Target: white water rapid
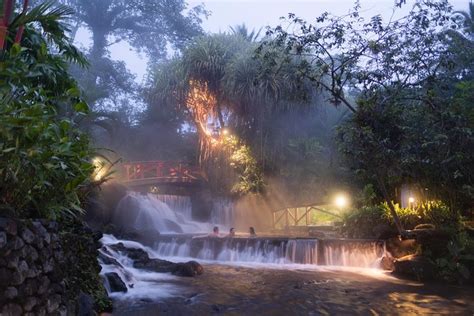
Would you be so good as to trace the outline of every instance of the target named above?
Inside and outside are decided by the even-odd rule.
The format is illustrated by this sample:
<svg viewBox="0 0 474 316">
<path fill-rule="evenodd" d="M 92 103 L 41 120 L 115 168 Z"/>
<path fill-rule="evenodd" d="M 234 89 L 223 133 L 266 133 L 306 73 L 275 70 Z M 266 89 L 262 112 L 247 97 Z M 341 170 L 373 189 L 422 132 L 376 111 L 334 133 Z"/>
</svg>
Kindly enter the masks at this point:
<svg viewBox="0 0 474 316">
<path fill-rule="evenodd" d="M 214 207 L 212 223 L 204 223 L 191 220 L 191 200 L 186 197 L 143 195 L 136 193 L 129 193 L 118 204 L 114 218 L 114 223 L 133 231 L 152 236 L 147 242 L 147 246 L 135 241 L 119 239 L 112 235 L 104 235 L 101 241 L 104 246 L 101 250 L 102 274 L 116 272 L 128 287 L 127 293 L 114 293 L 115 296 L 156 298 L 176 295 L 177 287 L 174 281 L 178 278 L 169 274 L 152 272 L 134 268 L 132 260 L 122 253 L 113 250 L 111 246 L 120 242 L 129 248 L 138 248 L 147 252 L 150 258 L 157 258 L 177 262 L 184 262 L 197 259 L 201 264 L 227 264 L 258 268 L 296 269 L 348 269 L 359 273 L 361 269 L 367 271 L 379 271 L 381 258 L 386 255 L 384 242 L 365 240 L 320 239 L 262 236 L 251 238 L 247 236 L 227 237 L 207 237 L 214 224 L 224 228 L 231 226 L 233 207 L 224 201 L 219 201 Z M 110 286 L 106 280 L 105 286 L 110 290 Z M 113 259 L 103 261 L 105 256 Z M 216 215 L 220 208 L 223 214 Z"/>
</svg>

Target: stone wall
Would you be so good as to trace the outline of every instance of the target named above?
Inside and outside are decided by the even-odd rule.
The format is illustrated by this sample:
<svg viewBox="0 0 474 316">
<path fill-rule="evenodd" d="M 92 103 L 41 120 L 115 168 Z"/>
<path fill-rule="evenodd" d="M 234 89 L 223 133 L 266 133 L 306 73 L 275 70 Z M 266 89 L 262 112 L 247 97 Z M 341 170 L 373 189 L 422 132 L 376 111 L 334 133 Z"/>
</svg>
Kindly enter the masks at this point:
<svg viewBox="0 0 474 316">
<path fill-rule="evenodd" d="M 64 260 L 64 256 L 59 239 L 57 223 L 40 220 L 26 220 L 22 221 L 5 218 L 0 218 L 0 312 L 2 316 L 15 315 L 67 315 L 66 285 L 63 279 L 61 265 Z"/>
</svg>

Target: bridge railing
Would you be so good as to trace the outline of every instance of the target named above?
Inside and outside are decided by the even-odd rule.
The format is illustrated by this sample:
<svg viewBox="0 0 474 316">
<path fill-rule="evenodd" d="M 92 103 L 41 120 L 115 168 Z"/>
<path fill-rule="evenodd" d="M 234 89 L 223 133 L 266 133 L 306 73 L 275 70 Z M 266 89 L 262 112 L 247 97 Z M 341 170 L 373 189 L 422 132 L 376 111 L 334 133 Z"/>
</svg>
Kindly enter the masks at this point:
<svg viewBox="0 0 474 316">
<path fill-rule="evenodd" d="M 327 204 L 325 203 L 317 203 L 319 204 L 297 206 L 295 207 L 289 207 L 276 210 L 272 212 L 272 224 L 274 229 L 279 225 L 284 226 L 282 227 L 299 226 L 303 225 L 305 226 L 309 226 L 311 222 L 312 212 L 322 212 L 340 219 L 341 216 L 325 210 L 317 206 Z"/>
<path fill-rule="evenodd" d="M 159 179 L 173 181 L 173 180 L 181 182 L 191 182 L 196 181 L 202 178 L 202 174 L 199 168 L 191 166 L 188 164 L 183 162 L 169 161 L 135 161 L 122 163 L 120 167 L 121 171 L 120 173 L 123 181 L 131 181 L 147 179 Z"/>
</svg>

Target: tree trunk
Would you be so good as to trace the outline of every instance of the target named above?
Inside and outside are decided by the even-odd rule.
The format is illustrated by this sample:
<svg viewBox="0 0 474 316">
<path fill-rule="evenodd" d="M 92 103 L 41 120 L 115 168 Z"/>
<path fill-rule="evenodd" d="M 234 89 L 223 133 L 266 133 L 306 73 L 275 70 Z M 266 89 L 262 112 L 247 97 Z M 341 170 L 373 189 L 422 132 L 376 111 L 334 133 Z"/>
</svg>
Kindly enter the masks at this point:
<svg viewBox="0 0 474 316">
<path fill-rule="evenodd" d="M 380 189 L 384 198 L 388 205 L 391 214 L 393 218 L 398 232 L 402 237 L 406 235 L 406 233 L 397 214 L 391 198 L 386 188 L 382 178 L 377 174 L 377 180 Z"/>
</svg>

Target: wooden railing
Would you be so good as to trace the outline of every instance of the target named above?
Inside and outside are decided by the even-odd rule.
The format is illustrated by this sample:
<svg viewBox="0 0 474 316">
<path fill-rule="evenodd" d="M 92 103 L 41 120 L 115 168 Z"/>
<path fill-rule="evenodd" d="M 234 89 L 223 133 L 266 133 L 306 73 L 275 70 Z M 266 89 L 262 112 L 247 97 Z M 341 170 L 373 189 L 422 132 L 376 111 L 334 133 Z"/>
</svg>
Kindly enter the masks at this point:
<svg viewBox="0 0 474 316">
<path fill-rule="evenodd" d="M 127 162 L 120 164 L 122 181 L 129 182 L 144 180 L 155 180 L 159 182 L 191 182 L 198 181 L 203 178 L 202 174 L 199 168 L 193 167 L 186 163 L 171 161 L 136 161 L 132 162 Z"/>
<path fill-rule="evenodd" d="M 274 229 L 279 224 L 283 224 L 282 226 L 286 227 L 293 226 L 302 226 L 302 224 L 309 226 L 311 222 L 311 212 L 316 211 L 328 214 L 341 219 L 341 216 L 325 210 L 314 205 L 303 205 L 305 206 L 289 207 L 277 210 L 272 213 L 272 223 Z"/>
</svg>

